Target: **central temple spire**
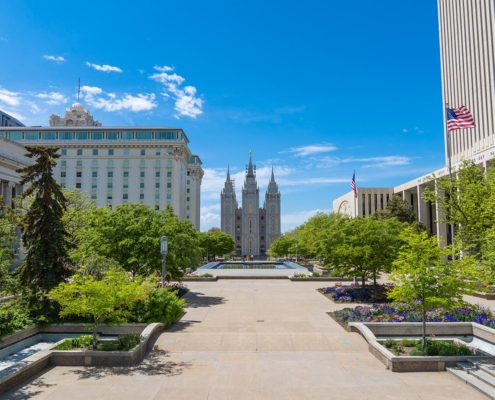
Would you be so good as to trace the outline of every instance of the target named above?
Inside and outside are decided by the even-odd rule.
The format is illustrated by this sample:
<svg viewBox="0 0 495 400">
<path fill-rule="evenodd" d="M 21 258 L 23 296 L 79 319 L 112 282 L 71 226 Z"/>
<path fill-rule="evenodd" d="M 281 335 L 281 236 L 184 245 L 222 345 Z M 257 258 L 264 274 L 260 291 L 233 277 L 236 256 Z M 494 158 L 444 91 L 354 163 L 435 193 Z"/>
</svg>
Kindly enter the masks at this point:
<svg viewBox="0 0 495 400">
<path fill-rule="evenodd" d="M 252 152 L 250 149 L 250 157 L 248 166 L 247 171 L 246 177 L 255 177 L 255 171 L 256 167 L 254 165 L 253 167 L 252 158 Z"/>
</svg>

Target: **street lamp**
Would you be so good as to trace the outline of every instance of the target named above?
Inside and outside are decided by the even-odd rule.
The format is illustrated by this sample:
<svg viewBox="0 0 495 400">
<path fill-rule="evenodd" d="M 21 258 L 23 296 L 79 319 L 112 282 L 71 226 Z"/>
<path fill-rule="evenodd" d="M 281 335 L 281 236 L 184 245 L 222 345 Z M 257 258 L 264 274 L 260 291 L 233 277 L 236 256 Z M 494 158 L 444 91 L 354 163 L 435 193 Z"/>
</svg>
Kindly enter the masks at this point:
<svg viewBox="0 0 495 400">
<path fill-rule="evenodd" d="M 166 260 L 166 256 L 168 252 L 168 239 L 166 236 L 162 236 L 160 240 L 160 249 L 162 257 L 162 277 L 161 279 L 162 287 L 164 286 L 165 276 Z"/>
</svg>

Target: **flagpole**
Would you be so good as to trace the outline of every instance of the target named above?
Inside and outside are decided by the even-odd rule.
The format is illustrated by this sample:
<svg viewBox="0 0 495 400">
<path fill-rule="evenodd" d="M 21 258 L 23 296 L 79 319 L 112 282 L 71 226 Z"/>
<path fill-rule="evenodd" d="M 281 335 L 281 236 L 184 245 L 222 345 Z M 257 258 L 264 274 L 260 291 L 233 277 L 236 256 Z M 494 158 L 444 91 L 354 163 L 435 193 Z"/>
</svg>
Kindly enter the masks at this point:
<svg viewBox="0 0 495 400">
<path fill-rule="evenodd" d="M 447 140 L 448 160 L 448 165 L 450 184 L 450 217 L 452 217 L 452 209 L 453 193 L 452 189 L 453 181 L 452 177 L 451 158 L 451 137 L 450 132 L 448 128 L 448 119 L 447 115 L 448 111 L 447 110 L 449 107 L 449 103 L 446 103 L 445 116 L 447 136 Z M 451 224 L 451 240 L 453 246 L 454 236 L 454 224 Z"/>
<path fill-rule="evenodd" d="M 357 194 L 356 196 L 357 190 L 357 186 L 356 189 L 354 191 L 354 217 L 355 217 L 359 216 L 357 214 Z M 355 182 L 355 169 L 354 171 L 354 175 L 353 173 L 354 179 L 354 184 Z"/>
</svg>

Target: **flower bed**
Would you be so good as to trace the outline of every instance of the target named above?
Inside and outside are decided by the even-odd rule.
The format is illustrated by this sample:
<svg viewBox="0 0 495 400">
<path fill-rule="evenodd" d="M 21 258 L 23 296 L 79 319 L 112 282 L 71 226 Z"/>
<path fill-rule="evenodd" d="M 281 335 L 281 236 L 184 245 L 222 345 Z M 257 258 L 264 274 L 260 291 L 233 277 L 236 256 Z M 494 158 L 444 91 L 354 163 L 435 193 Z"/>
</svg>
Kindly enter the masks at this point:
<svg viewBox="0 0 495 400">
<path fill-rule="evenodd" d="M 421 312 L 415 310 L 405 305 L 400 305 L 396 307 L 386 304 L 384 305 L 374 304 L 370 307 L 364 306 L 360 306 L 353 308 L 346 308 L 329 313 L 337 322 L 347 329 L 348 323 L 353 322 L 422 322 Z M 491 328 L 495 328 L 495 317 L 490 309 L 477 305 L 456 307 L 449 313 L 442 308 L 437 308 L 429 310 L 426 316 L 427 322 L 475 322 Z"/>
<path fill-rule="evenodd" d="M 474 289 L 476 292 L 487 293 L 494 293 L 495 295 L 495 285 L 486 283 L 484 282 L 480 282 L 482 283 L 477 284 Z"/>
<path fill-rule="evenodd" d="M 450 341 L 446 341 L 427 339 L 425 349 L 422 348 L 422 340 L 407 339 L 403 339 L 399 341 L 391 339 L 387 339 L 381 344 L 398 356 L 400 355 L 421 357 L 426 356 L 473 356 L 473 350 L 469 348 L 464 344 Z"/>
<path fill-rule="evenodd" d="M 388 303 L 392 302 L 387 297 L 388 292 L 393 288 L 393 284 L 368 285 L 363 289 L 361 285 L 350 284 L 352 285 L 335 285 L 335 287 L 330 287 L 318 289 L 322 293 L 328 297 L 333 301 L 339 303 Z"/>
<path fill-rule="evenodd" d="M 180 298 L 184 296 L 189 290 L 185 284 L 181 283 L 177 283 L 173 282 L 174 283 L 166 283 L 165 287 L 169 288 L 174 291 L 175 291 L 177 296 Z"/>
</svg>

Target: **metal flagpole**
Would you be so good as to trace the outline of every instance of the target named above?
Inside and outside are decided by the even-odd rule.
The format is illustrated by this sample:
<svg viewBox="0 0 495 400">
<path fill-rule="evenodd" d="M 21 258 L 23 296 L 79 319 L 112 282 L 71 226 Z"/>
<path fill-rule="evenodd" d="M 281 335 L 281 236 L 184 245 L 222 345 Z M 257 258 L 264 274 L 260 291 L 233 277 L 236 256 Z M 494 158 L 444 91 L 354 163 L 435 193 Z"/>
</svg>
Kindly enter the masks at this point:
<svg viewBox="0 0 495 400">
<path fill-rule="evenodd" d="M 450 182 L 450 214 L 452 214 L 452 208 L 453 194 L 452 189 L 453 181 L 452 177 L 451 158 L 451 139 L 450 132 L 448 128 L 448 116 L 447 116 L 449 105 L 450 104 L 446 103 L 446 108 L 445 112 L 446 112 L 445 116 L 446 120 L 447 139 L 448 161 L 449 176 Z M 451 224 L 451 241 L 453 245 L 454 235 L 454 224 Z"/>
<path fill-rule="evenodd" d="M 357 192 L 357 188 L 356 188 L 352 191 L 354 191 L 354 217 L 357 217 L 357 198 L 356 194 Z M 354 186 L 355 184 L 355 169 L 353 174 L 354 178 Z"/>
</svg>

